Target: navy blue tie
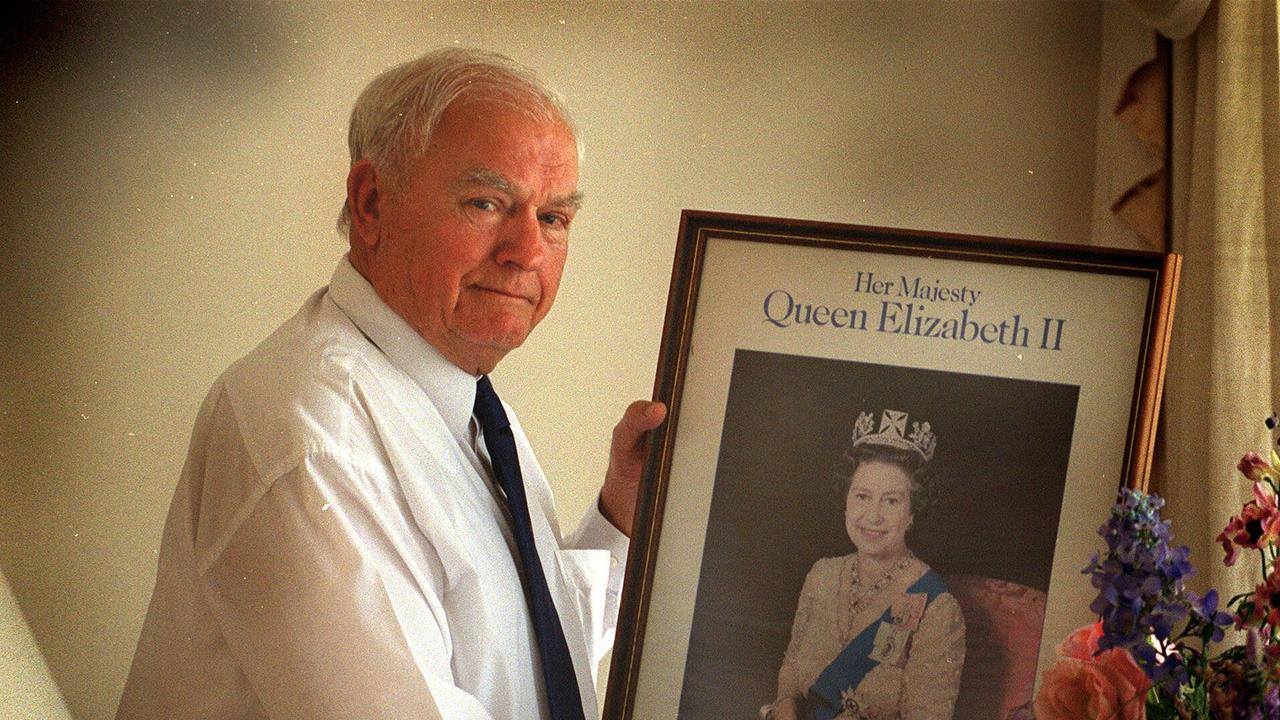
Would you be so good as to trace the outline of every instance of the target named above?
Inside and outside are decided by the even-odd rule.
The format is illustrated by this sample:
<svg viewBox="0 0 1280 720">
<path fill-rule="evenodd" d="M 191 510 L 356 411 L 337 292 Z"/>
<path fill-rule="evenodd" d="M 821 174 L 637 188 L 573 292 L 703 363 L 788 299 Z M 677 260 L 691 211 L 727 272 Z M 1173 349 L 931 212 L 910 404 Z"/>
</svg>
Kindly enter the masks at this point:
<svg viewBox="0 0 1280 720">
<path fill-rule="evenodd" d="M 523 569 L 524 589 L 538 643 L 550 712 L 552 720 L 585 720 L 575 671 L 559 618 L 550 593 L 534 540 L 526 496 L 513 434 L 503 406 L 486 375 L 478 379 L 474 411 L 481 425 L 495 478 L 504 492 L 512 520 L 512 528 Z"/>
</svg>

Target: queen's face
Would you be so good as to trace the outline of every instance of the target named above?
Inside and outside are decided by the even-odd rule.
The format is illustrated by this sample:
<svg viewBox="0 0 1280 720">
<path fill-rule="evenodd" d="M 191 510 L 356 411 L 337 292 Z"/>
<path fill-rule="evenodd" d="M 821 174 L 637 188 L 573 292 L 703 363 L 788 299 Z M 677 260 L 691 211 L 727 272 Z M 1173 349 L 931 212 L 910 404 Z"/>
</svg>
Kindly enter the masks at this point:
<svg viewBox="0 0 1280 720">
<path fill-rule="evenodd" d="M 850 538 L 860 554 L 866 557 L 892 561 L 906 553 L 905 534 L 913 519 L 910 500 L 910 478 L 902 468 L 895 464 L 872 460 L 859 465 L 853 476 L 846 499 L 845 524 Z"/>
</svg>

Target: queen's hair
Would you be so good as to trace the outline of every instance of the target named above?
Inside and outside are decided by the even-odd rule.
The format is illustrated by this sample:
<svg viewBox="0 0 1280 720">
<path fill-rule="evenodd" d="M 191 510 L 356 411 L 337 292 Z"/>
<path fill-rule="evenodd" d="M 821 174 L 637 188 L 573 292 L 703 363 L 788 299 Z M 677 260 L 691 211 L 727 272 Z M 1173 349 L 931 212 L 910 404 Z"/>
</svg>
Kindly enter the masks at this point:
<svg viewBox="0 0 1280 720">
<path fill-rule="evenodd" d="M 383 187 L 390 192 L 404 191 L 407 166 L 425 151 L 440 117 L 455 100 L 468 95 L 478 95 L 488 101 L 507 105 L 539 121 L 559 121 L 577 137 L 572 120 L 559 95 L 545 84 L 533 71 L 500 54 L 480 49 L 450 47 L 437 50 L 386 70 L 372 80 L 360 94 L 352 110 L 348 131 L 348 142 L 351 164 L 367 159 L 377 168 Z M 349 233 L 351 221 L 350 209 L 345 200 L 336 225 L 340 233 Z M 578 140 L 578 153 L 581 158 L 582 148 Z"/>
<path fill-rule="evenodd" d="M 917 521 L 929 512 L 935 498 L 938 479 L 930 461 L 925 461 L 918 452 L 883 444 L 865 443 L 847 449 L 833 466 L 832 470 L 841 499 L 847 497 L 854 474 L 860 466 L 868 462 L 882 462 L 899 467 L 910 479 L 910 500 L 911 512 Z"/>
</svg>

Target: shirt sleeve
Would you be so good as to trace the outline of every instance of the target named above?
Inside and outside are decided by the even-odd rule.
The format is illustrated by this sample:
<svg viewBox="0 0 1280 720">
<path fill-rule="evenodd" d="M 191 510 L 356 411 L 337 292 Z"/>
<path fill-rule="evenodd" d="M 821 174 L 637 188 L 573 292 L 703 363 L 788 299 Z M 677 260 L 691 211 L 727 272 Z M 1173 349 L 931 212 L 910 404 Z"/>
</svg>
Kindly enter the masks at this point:
<svg viewBox="0 0 1280 720">
<path fill-rule="evenodd" d="M 910 653 L 903 674 L 901 701 L 901 717 L 923 720 L 951 720 L 958 694 L 965 654 L 965 623 L 958 603 L 952 595 L 944 593 L 936 597 L 929 605 L 911 642 Z"/>
<path fill-rule="evenodd" d="M 567 537 L 564 542 L 565 548 L 579 550 L 604 550 L 608 552 L 608 576 L 606 581 L 603 623 L 606 640 L 610 639 L 616 625 L 620 598 L 629 546 L 629 538 L 603 516 L 596 501 L 590 505 L 574 533 Z M 606 641 L 603 645 L 612 645 Z"/>
<path fill-rule="evenodd" d="M 358 496 L 362 489 L 376 484 L 361 482 L 362 472 L 336 455 L 308 455 L 304 462 L 270 484 L 219 545 L 208 548 L 198 566 L 200 594 L 212 610 L 230 651 L 269 718 L 438 718 L 442 720 L 492 720 L 478 700 L 457 687 L 451 668 L 452 648 L 442 601 L 444 574 L 429 547 L 405 547 L 404 537 L 388 525 L 395 513 L 380 514 L 376 505 Z M 402 554 L 421 555 L 411 572 Z"/>
</svg>

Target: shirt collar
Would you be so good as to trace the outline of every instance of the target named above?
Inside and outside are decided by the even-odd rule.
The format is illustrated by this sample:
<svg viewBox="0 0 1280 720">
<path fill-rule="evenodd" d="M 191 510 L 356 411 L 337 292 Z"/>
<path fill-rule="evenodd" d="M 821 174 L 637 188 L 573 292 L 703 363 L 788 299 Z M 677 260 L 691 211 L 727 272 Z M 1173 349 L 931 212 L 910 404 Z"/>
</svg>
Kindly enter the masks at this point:
<svg viewBox="0 0 1280 720">
<path fill-rule="evenodd" d="M 470 443 L 470 420 L 473 413 L 477 376 L 463 370 L 446 359 L 379 298 L 372 286 L 351 264 L 345 255 L 335 270 L 329 286 L 329 294 L 334 302 L 369 340 L 384 354 L 394 367 L 407 374 L 424 392 L 439 412 L 450 430 L 459 442 Z"/>
</svg>

